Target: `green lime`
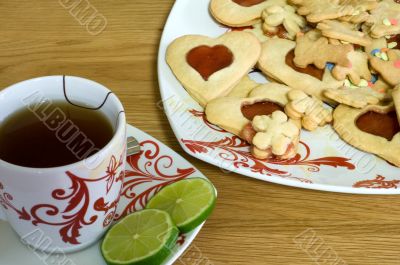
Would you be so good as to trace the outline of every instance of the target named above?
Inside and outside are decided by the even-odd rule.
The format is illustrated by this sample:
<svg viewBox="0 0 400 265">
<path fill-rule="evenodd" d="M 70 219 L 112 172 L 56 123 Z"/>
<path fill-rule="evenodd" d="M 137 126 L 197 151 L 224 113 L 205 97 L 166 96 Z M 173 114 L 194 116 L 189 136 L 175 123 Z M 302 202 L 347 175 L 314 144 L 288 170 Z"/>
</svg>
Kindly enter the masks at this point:
<svg viewBox="0 0 400 265">
<path fill-rule="evenodd" d="M 104 258 L 108 264 L 117 265 L 123 264 L 136 265 L 140 265 L 151 264 L 156 265 L 161 264 L 166 257 L 170 255 L 172 249 L 175 245 L 180 231 L 177 229 L 168 213 L 164 211 L 152 209 L 132 213 L 124 218 L 109 230 L 104 239 L 101 246 L 101 250 Z"/>
<path fill-rule="evenodd" d="M 181 232 L 186 233 L 194 229 L 203 222 L 205 221 L 212 211 L 215 205 L 216 199 L 216 192 L 214 186 L 207 180 L 199 178 L 192 178 L 179 181 L 165 187 L 149 201 L 146 207 L 148 209 L 157 209 L 166 211 L 171 215 L 172 219 Z"/>
</svg>

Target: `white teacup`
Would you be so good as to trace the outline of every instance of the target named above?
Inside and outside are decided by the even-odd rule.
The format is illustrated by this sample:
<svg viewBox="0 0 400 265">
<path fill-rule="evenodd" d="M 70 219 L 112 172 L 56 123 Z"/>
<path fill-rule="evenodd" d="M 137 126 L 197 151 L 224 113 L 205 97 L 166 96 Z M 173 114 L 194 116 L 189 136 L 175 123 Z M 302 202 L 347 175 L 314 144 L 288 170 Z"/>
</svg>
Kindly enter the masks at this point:
<svg viewBox="0 0 400 265">
<path fill-rule="evenodd" d="M 0 159 L 0 205 L 0 219 L 6 220 L 19 235 L 23 243 L 38 250 L 55 253 L 76 251 L 86 247 L 98 240 L 107 229 L 113 219 L 119 199 L 124 174 L 126 150 L 126 120 L 123 106 L 117 97 L 105 87 L 95 82 L 83 78 L 68 76 L 48 76 L 25 81 L 11 86 L 0 92 L 0 124 L 9 116 L 24 107 L 28 107 L 33 101 L 54 100 L 66 100 L 72 104 L 79 102 L 84 102 L 91 108 L 103 112 L 114 127 L 114 135 L 108 144 L 94 155 L 70 165 L 50 168 L 29 168 L 11 164 Z"/>
</svg>

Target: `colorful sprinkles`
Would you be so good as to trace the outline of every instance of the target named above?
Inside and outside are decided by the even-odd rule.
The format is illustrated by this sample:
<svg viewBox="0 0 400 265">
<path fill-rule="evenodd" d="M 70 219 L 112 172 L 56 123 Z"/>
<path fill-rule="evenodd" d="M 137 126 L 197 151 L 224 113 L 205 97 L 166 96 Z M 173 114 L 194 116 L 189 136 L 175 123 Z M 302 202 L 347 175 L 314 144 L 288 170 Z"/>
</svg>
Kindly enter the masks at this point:
<svg viewBox="0 0 400 265">
<path fill-rule="evenodd" d="M 372 74 L 372 78 L 371 81 L 374 85 L 376 83 L 378 79 L 378 75 L 374 74 Z"/>
<path fill-rule="evenodd" d="M 389 43 L 388 44 L 388 48 L 391 49 L 395 48 L 397 46 L 397 42 L 391 42 Z"/>
<path fill-rule="evenodd" d="M 371 55 L 372 55 L 381 59 L 385 61 L 388 61 L 389 59 L 387 54 L 387 50 L 388 51 L 390 50 L 387 48 L 384 48 L 380 49 L 375 49 L 371 51 Z"/>
<path fill-rule="evenodd" d="M 371 55 L 376 56 L 376 53 L 380 53 L 380 49 L 374 49 L 371 51 Z"/>
<path fill-rule="evenodd" d="M 331 63 L 326 63 L 326 66 L 329 71 L 332 71 L 333 67 L 334 69 L 335 64 Z"/>
<path fill-rule="evenodd" d="M 396 19 L 390 19 L 391 26 L 392 25 L 397 26 L 398 24 L 398 20 Z"/>
<path fill-rule="evenodd" d="M 396 19 L 390 19 L 386 18 L 384 19 L 383 19 L 382 23 L 387 26 L 397 26 L 398 24 L 398 20 Z"/>
<path fill-rule="evenodd" d="M 387 26 L 391 26 L 392 25 L 389 19 L 388 18 L 384 18 L 386 19 L 383 19 L 382 23 Z"/>
</svg>

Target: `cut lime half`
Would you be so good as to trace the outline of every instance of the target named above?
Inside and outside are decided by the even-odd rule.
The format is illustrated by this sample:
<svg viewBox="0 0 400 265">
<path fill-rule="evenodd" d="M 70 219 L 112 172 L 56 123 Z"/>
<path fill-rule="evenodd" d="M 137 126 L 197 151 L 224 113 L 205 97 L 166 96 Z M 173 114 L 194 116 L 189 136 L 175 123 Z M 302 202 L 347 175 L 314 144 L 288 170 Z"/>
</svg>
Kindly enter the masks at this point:
<svg viewBox="0 0 400 265">
<path fill-rule="evenodd" d="M 191 231 L 205 221 L 212 211 L 215 205 L 216 199 L 216 191 L 213 185 L 207 180 L 200 178 L 192 178 L 179 181 L 165 187 L 149 201 L 146 207 L 148 209 L 157 209 L 166 211 L 171 215 L 172 219 L 181 232 L 186 233 Z"/>
<path fill-rule="evenodd" d="M 179 232 L 168 213 L 164 211 L 154 209 L 150 209 L 137 212 L 127 216 L 111 228 L 106 235 L 101 246 L 101 250 L 104 258 L 108 264 L 117 265 L 123 264 L 136 265 L 146 265 L 150 264 L 155 265 L 162 264 L 165 258 L 170 255 L 172 249 L 175 245 Z"/>
</svg>

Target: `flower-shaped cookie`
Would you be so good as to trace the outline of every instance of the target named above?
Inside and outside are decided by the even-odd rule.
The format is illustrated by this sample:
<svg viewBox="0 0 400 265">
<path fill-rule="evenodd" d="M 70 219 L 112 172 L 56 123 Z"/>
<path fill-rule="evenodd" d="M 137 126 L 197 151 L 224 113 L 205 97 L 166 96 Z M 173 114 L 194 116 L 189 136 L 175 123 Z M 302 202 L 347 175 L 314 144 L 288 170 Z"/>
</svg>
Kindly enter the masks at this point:
<svg viewBox="0 0 400 265">
<path fill-rule="evenodd" d="M 312 131 L 316 129 L 320 126 L 323 126 L 332 121 L 332 114 L 330 110 L 324 108 L 322 101 L 314 97 L 309 96 L 300 90 L 293 90 L 288 93 L 289 103 L 285 107 L 285 111 L 288 116 L 293 119 L 301 119 L 301 123 L 303 128 L 307 130 Z"/>
<path fill-rule="evenodd" d="M 252 122 L 252 126 L 256 133 L 252 141 L 253 146 L 252 149 L 252 154 L 259 159 L 266 159 L 274 156 L 282 158 L 290 158 L 296 154 L 297 144 L 299 138 L 300 130 L 293 121 L 289 120 L 285 113 L 280 111 L 276 111 L 268 116 L 264 115 L 255 117 Z"/>
<path fill-rule="evenodd" d="M 282 24 L 288 33 L 287 35 L 290 39 L 294 39 L 297 33 L 301 31 L 301 28 L 305 27 L 306 23 L 305 19 L 301 15 L 296 14 L 296 10 L 293 6 L 287 5 L 282 6 L 278 5 L 274 5 L 265 9 L 262 14 L 262 18 L 264 21 L 263 26 L 263 30 L 267 32 L 271 32 L 273 33 L 278 31 L 278 26 Z"/>
</svg>

